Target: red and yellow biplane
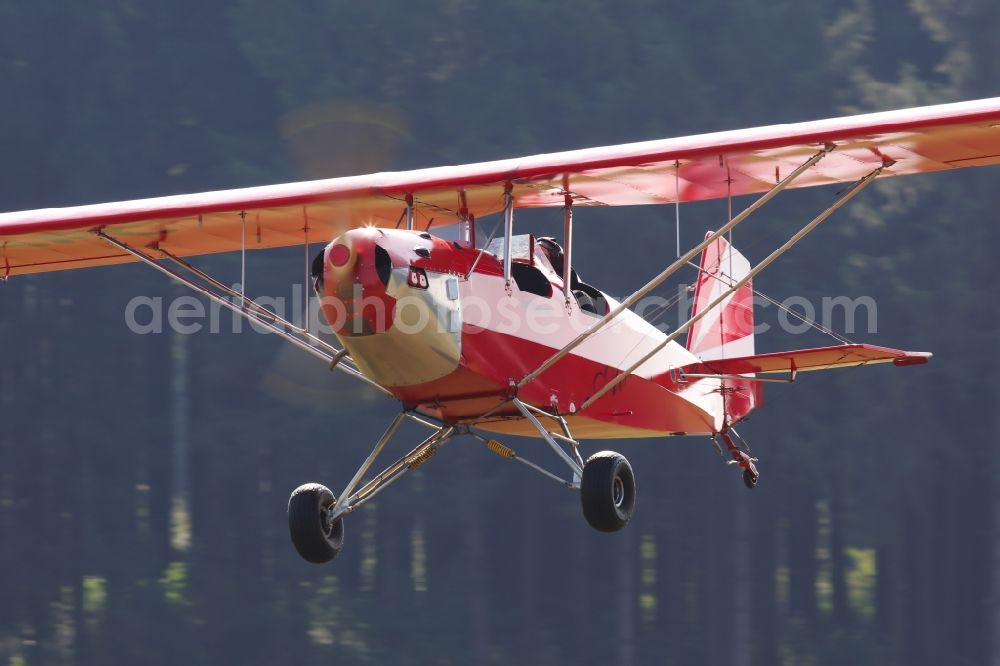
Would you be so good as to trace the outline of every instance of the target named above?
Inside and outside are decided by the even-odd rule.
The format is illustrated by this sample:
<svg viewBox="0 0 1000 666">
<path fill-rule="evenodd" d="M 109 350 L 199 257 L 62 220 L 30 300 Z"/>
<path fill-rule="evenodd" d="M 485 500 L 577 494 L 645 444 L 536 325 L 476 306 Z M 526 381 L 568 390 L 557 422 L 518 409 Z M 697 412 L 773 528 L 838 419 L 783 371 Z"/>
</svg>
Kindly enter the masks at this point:
<svg viewBox="0 0 1000 666">
<path fill-rule="evenodd" d="M 584 516 L 595 529 L 612 532 L 627 525 L 636 505 L 636 479 L 626 458 L 606 450 L 583 459 L 579 440 L 694 435 L 709 437 L 752 489 L 759 480 L 755 460 L 734 427 L 761 403 L 763 382 L 793 380 L 797 372 L 883 363 L 900 366 L 925 363 L 931 354 L 855 344 L 755 355 L 753 328 L 753 278 L 877 178 L 1000 163 L 1000 98 L 983 100 L 574 151 L 483 163 L 0 215 L 0 277 L 140 261 L 278 335 L 331 366 L 398 400 L 402 408 L 339 496 L 315 482 L 296 488 L 287 505 L 291 538 L 300 555 L 310 562 L 328 562 L 342 550 L 345 517 L 457 436 L 471 436 L 502 457 L 519 461 L 581 493 Z M 762 195 L 620 303 L 578 276 L 573 263 L 573 212 L 580 207 L 679 203 L 754 194 Z M 338 345 L 284 319 L 190 263 L 188 256 L 242 251 L 244 271 L 246 251 L 330 241 L 306 268 Z M 835 202 L 754 267 L 730 244 L 726 236 L 784 189 L 849 182 Z M 693 308 L 686 322 L 667 334 L 629 308 L 688 264 L 697 267 Z M 564 224 L 563 240 L 514 233 L 517 209 L 561 208 Z M 404 419 L 429 427 L 430 435 L 380 473 L 368 474 Z M 541 438 L 569 469 L 563 476 L 537 465 L 495 438 L 507 433 Z M 497 236 L 486 239 L 479 222 L 498 213 Z"/>
</svg>

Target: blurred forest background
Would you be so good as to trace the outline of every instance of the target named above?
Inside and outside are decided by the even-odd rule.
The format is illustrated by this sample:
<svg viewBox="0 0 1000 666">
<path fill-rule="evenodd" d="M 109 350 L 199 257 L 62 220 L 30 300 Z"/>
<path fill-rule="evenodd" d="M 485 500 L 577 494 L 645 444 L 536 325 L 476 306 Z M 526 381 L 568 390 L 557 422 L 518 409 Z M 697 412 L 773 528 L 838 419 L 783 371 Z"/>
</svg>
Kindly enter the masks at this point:
<svg viewBox="0 0 1000 666">
<path fill-rule="evenodd" d="M 997 446 L 996 272 L 998 171 L 994 168 L 885 181 L 870 189 L 755 283 L 772 297 L 872 296 L 878 303 L 878 334 L 855 334 L 857 340 L 936 353 L 928 367 L 847 370 L 768 389 L 767 405 L 742 430 L 761 459 L 761 485 L 751 493 L 703 439 L 615 443 L 636 468 L 640 503 L 629 529 L 609 537 L 585 525 L 576 495 L 469 442 L 457 443 L 346 522 L 346 549 L 331 566 L 308 566 L 292 551 L 285 524 L 287 493 L 305 480 L 343 487 L 396 407 L 334 376 L 271 336 L 244 333 L 135 335 L 124 325 L 124 305 L 137 294 L 170 298 L 184 292 L 155 273 L 133 266 L 31 276 L 0 284 L 0 664 L 566 664 L 1000 664 L 1000 453 Z M 1000 92 L 1000 4 L 990 0 L 693 2 L 569 0 L 304 1 L 23 3 L 0 0 L 0 211 L 55 206 L 478 160 L 991 96 Z M 576 264 L 588 281 L 620 296 L 657 272 L 674 253 L 672 208 L 577 211 Z M 832 200 L 835 191 L 791 191 L 736 233 L 736 244 L 754 261 Z M 301 249 L 250 255 L 249 292 L 287 297 L 302 273 Z M 682 210 L 683 240 L 693 242 L 726 218 L 725 201 Z M 829 341 L 773 331 L 757 343 L 766 351 Z M 238 258 L 222 256 L 201 263 L 232 282 L 239 280 Z M 558 229 L 560 214 L 521 215 L 523 231 Z"/>
</svg>

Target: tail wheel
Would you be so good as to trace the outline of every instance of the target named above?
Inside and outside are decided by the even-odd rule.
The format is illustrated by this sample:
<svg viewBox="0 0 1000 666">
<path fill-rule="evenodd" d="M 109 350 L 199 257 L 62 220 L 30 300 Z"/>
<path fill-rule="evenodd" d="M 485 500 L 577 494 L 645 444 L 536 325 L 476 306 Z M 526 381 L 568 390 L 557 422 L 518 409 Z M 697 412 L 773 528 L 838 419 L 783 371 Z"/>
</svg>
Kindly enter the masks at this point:
<svg viewBox="0 0 1000 666">
<path fill-rule="evenodd" d="M 632 468 L 625 457 L 613 451 L 602 451 L 591 456 L 584 465 L 581 483 L 581 497 L 583 512 L 588 523 L 594 528 L 603 532 L 615 532 L 625 527 L 631 518 L 636 502 L 636 485 Z"/>
<path fill-rule="evenodd" d="M 319 564 L 328 562 L 334 559 L 342 549 L 344 536 L 344 529 L 342 516 L 330 522 L 329 516 L 336 502 L 335 498 L 331 491 L 321 484 L 309 483 L 298 487 L 291 495 L 288 505 L 288 518 L 291 540 L 296 550 L 302 558 L 309 562 Z"/>
</svg>

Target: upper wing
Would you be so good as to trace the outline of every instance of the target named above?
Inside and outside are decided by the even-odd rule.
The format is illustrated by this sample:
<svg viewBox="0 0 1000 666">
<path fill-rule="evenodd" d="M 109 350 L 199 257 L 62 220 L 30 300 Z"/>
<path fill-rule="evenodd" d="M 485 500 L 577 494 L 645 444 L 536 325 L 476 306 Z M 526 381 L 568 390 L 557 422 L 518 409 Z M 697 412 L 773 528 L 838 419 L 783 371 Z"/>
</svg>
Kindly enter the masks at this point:
<svg viewBox="0 0 1000 666">
<path fill-rule="evenodd" d="M 549 154 L 509 160 L 76 207 L 0 214 L 0 276 L 127 262 L 132 258 L 113 250 L 92 233 L 98 228 L 141 248 L 156 243 L 181 256 L 237 250 L 245 243 L 250 250 L 328 240 L 346 229 L 363 225 L 392 226 L 399 224 L 407 194 L 414 195 L 420 227 L 454 221 L 466 212 L 479 216 L 502 210 L 504 183 L 512 182 L 516 207 L 562 206 L 567 193 L 580 205 L 629 205 L 701 200 L 763 192 L 826 144 L 835 144 L 837 149 L 799 178 L 794 187 L 855 181 L 890 159 L 895 162 L 882 177 L 1000 163 L 1000 98 L 974 101 Z"/>
</svg>

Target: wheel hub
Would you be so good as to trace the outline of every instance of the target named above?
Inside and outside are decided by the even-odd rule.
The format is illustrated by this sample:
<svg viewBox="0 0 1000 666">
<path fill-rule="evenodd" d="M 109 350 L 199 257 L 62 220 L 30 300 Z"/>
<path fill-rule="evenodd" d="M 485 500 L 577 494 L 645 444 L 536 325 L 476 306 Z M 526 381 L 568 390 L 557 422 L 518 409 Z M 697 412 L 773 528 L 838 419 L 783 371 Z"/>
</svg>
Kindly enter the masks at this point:
<svg viewBox="0 0 1000 666">
<path fill-rule="evenodd" d="M 620 476 L 616 476 L 613 481 L 612 494 L 614 506 L 620 508 L 624 500 L 625 493 L 623 481 Z"/>
<path fill-rule="evenodd" d="M 334 522 L 332 519 L 331 521 L 332 513 L 327 507 L 322 507 L 320 510 L 320 517 L 321 525 L 324 535 L 330 537 L 332 534 L 334 526 Z"/>
</svg>

